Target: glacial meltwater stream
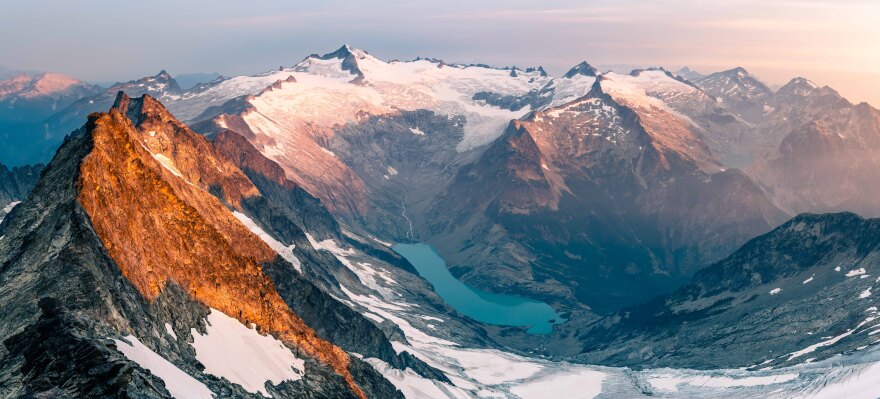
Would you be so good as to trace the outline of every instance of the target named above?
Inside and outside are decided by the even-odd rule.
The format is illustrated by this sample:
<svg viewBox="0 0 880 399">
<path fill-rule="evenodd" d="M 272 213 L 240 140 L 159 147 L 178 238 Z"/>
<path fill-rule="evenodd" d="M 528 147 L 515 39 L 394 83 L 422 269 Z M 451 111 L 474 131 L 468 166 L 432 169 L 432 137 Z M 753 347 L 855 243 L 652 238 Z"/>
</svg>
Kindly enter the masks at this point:
<svg viewBox="0 0 880 399">
<path fill-rule="evenodd" d="M 433 285 L 436 293 L 448 304 L 458 312 L 478 321 L 490 324 L 510 326 L 528 326 L 527 332 L 533 334 L 547 334 L 551 332 L 553 324 L 558 324 L 564 321 L 551 306 L 545 303 L 518 296 L 491 293 L 478 290 L 468 286 L 457 279 L 449 272 L 443 259 L 427 244 L 417 243 L 415 244 L 396 244 L 392 249 L 405 258 L 415 267 L 419 274 Z"/>
</svg>

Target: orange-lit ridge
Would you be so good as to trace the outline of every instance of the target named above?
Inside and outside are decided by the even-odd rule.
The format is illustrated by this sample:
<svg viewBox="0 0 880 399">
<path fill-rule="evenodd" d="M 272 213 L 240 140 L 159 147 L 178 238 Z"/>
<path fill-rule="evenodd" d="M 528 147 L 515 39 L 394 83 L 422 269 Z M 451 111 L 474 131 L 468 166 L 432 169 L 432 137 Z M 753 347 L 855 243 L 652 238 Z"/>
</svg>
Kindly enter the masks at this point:
<svg viewBox="0 0 880 399">
<path fill-rule="evenodd" d="M 349 358 L 343 350 L 322 339 L 289 308 L 276 290 L 273 281 L 263 273 L 262 265 L 275 259 L 277 254 L 239 222 L 219 200 L 193 181 L 217 181 L 217 176 L 193 176 L 195 169 L 177 170 L 143 144 L 156 135 L 136 128 L 117 108 L 108 113 L 91 115 L 89 127 L 93 148 L 82 162 L 78 179 L 78 200 L 88 214 L 97 234 L 125 277 L 150 301 L 155 300 L 170 280 L 185 288 L 192 297 L 244 323 L 254 323 L 260 330 L 271 334 L 326 364 L 343 377 L 358 397 L 366 398 L 348 370 Z M 200 136 L 174 142 L 185 147 L 204 139 Z M 214 170 L 201 168 L 202 173 L 233 173 L 219 167 Z M 241 194 L 225 192 L 226 199 L 240 199 Z M 185 127 L 178 134 L 197 135 Z M 188 148 L 174 148 L 175 153 L 186 152 Z M 199 153 L 205 158 L 211 154 Z"/>
</svg>

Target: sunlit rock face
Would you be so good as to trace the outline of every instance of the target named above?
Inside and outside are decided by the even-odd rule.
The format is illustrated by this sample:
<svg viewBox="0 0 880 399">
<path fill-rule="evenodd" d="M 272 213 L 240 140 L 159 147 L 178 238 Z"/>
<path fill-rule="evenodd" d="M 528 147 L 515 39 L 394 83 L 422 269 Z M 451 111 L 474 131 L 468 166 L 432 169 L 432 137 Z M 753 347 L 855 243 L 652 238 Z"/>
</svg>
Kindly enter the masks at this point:
<svg viewBox="0 0 880 399">
<path fill-rule="evenodd" d="M 259 193 L 230 161 L 213 156 L 210 143 L 181 124 L 169 123 L 170 115 L 155 101 L 146 96 L 133 104 L 123 96 L 111 113 L 91 116 L 87 131 L 92 141 L 92 149 L 80 167 L 78 200 L 89 215 L 96 232 L 123 273 L 148 300 L 156 300 L 169 281 L 174 281 L 187 289 L 194 298 L 247 324 L 252 323 L 329 365 L 347 380 L 358 396 L 364 396 L 348 371 L 348 357 L 342 350 L 319 338 L 285 303 L 276 291 L 273 282 L 262 272 L 262 264 L 273 261 L 277 254 L 257 237 L 250 233 L 209 190 L 221 190 L 222 196 L 233 207 L 238 206 L 243 198 Z"/>
<path fill-rule="evenodd" d="M 398 355 L 377 327 L 307 279 L 298 256 L 307 259 L 310 274 L 334 266 L 305 248 L 291 252 L 307 221 L 323 236 L 338 229 L 317 201 L 285 180 L 266 198 L 240 168 L 211 142 L 175 119 L 158 101 L 148 96 L 132 99 L 120 92 L 110 112 L 92 114 L 85 125 L 69 137 L 39 178 L 32 195 L 22 203 L 7 205 L 14 210 L 0 224 L 0 261 L 5 284 L 0 288 L 0 302 L 5 322 L 0 332 L 5 342 L 20 342 L 18 346 L 5 346 L 3 372 L 15 393 L 41 393 L 44 371 L 25 372 L 46 357 L 59 357 L 68 367 L 56 374 L 76 396 L 111 395 L 126 384 L 153 384 L 157 398 L 181 392 L 209 393 L 225 397 L 251 397 L 256 392 L 286 399 L 307 394 L 325 398 L 400 397 L 392 385 L 361 360 L 351 357 L 331 340 L 391 364 L 431 372 L 426 364 Z M 223 324 L 247 341 L 262 342 L 266 350 L 249 356 L 262 362 L 244 379 L 220 380 L 216 377 L 236 371 L 213 364 L 206 370 L 199 362 L 225 350 L 217 347 L 219 325 L 209 326 L 211 312 L 226 315 Z M 123 366 L 100 373 L 79 372 L 97 361 Z M 260 229 L 259 225 L 285 232 L 283 245 Z M 19 336 L 40 328 L 47 343 Z M 207 336 L 194 354 L 189 336 Z M 300 198 L 281 207 L 273 201 L 285 199 L 284 195 Z M 291 218 L 299 204 L 307 204 L 299 218 Z M 56 325 L 51 331 L 39 326 Z"/>
</svg>

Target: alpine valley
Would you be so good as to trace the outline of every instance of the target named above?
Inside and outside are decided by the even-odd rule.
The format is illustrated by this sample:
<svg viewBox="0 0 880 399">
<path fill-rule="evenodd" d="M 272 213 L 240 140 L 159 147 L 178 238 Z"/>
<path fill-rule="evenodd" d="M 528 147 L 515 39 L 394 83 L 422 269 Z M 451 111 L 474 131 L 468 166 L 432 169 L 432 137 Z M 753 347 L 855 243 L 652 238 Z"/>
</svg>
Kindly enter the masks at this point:
<svg viewBox="0 0 880 399">
<path fill-rule="evenodd" d="M 183 89 L 167 71 L 104 88 L 55 73 L 16 75 L 0 85 L 0 398 L 651 398 L 877 398 L 880 394 L 880 313 L 873 290 L 880 287 L 880 189 L 880 111 L 866 103 L 853 104 L 834 90 L 797 77 L 775 91 L 741 68 L 703 75 L 686 68 L 676 72 L 660 68 L 602 72 L 584 61 L 557 78 L 542 69 L 448 63 L 434 58 L 386 61 L 347 45 L 261 74 L 218 78 Z"/>
</svg>

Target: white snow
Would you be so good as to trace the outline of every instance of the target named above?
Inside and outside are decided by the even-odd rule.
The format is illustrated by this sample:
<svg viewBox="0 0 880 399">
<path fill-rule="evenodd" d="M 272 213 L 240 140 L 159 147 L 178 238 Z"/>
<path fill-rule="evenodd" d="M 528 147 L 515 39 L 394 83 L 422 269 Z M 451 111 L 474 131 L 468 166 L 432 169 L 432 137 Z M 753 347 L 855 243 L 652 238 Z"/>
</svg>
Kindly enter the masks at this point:
<svg viewBox="0 0 880 399">
<path fill-rule="evenodd" d="M 771 295 L 775 295 L 781 292 L 783 290 L 780 288 L 774 288 L 768 293 Z"/>
<path fill-rule="evenodd" d="M 207 319 L 207 333 L 203 335 L 193 328 L 191 332 L 193 339 L 192 345 L 196 352 L 196 359 L 205 366 L 205 373 L 225 378 L 252 393 L 259 393 L 266 397 L 271 397 L 265 386 L 266 381 L 276 385 L 286 380 L 295 381 L 301 378 L 305 368 L 305 362 L 297 357 L 280 341 L 269 335 L 262 335 L 255 330 L 247 327 L 235 319 L 215 309 L 211 309 Z"/>
<path fill-rule="evenodd" d="M 800 374 L 783 374 L 734 378 L 728 376 L 700 374 L 698 371 L 680 370 L 675 370 L 674 372 L 650 377 L 647 379 L 650 385 L 656 389 L 669 392 L 678 392 L 682 385 L 689 385 L 695 387 L 727 388 L 744 387 L 752 387 L 783 383 L 797 379 Z"/>
<path fill-rule="evenodd" d="M 872 295 L 870 286 L 869 288 L 860 293 L 859 298 L 862 299 L 870 297 Z"/>
<path fill-rule="evenodd" d="M 806 284 L 811 282 L 812 281 L 813 281 L 815 274 L 812 274 L 814 275 L 810 275 L 812 276 L 805 280 L 804 280 L 802 284 Z"/>
<path fill-rule="evenodd" d="M 845 274 L 846 277 L 851 277 L 859 275 L 864 275 L 866 272 L 867 271 L 863 268 L 857 268 L 859 269 L 854 269 L 850 271 Z"/>
<path fill-rule="evenodd" d="M 425 133 L 421 130 L 418 128 L 412 127 L 408 129 L 414 134 L 422 136 L 425 136 Z"/>
<path fill-rule="evenodd" d="M 257 135 L 265 135 L 284 145 L 292 144 L 298 134 L 308 127 L 328 128 L 356 121 L 364 113 L 375 115 L 389 114 L 404 110 L 428 109 L 442 115 L 465 117 L 464 136 L 457 149 L 462 151 L 489 143 L 501 135 L 510 120 L 520 118 L 531 110 L 527 107 L 514 111 L 472 100 L 477 92 L 490 92 L 505 95 L 524 95 L 545 85 L 551 78 L 539 76 L 539 72 L 521 73 L 512 78 L 509 70 L 471 66 L 440 65 L 426 60 L 406 62 L 386 62 L 356 50 L 359 69 L 364 73 L 364 79 L 360 84 L 351 82 L 355 76 L 341 69 L 341 59 L 321 60 L 309 57 L 288 73 L 296 78 L 296 83 L 285 83 L 278 89 L 266 90 L 248 101 L 255 109 L 244 117 L 245 121 Z M 311 149 L 300 146 L 290 146 L 291 150 L 286 153 L 287 162 L 294 162 L 296 157 L 306 158 Z M 425 134 L 420 129 L 410 128 L 412 134 Z M 284 165 L 285 157 L 273 158 Z"/>
<path fill-rule="evenodd" d="M 869 323 L 875 319 L 875 317 L 868 317 L 854 328 L 847 331 L 839 335 L 809 346 L 801 350 L 791 353 L 788 359 L 788 361 L 808 353 L 814 352 L 816 349 L 832 345 L 852 334 L 857 330 L 866 324 Z"/>
<path fill-rule="evenodd" d="M 173 329 L 172 325 L 169 323 L 165 323 L 164 325 L 167 333 L 175 340 L 177 340 L 177 336 Z"/>
<path fill-rule="evenodd" d="M 266 232 L 251 219 L 246 215 L 237 211 L 232 211 L 233 215 L 253 233 L 263 240 L 266 244 L 284 259 L 293 264 L 297 271 L 302 272 L 300 260 L 292 253 L 296 245 L 293 244 L 287 246 L 277 240 Z"/>
<path fill-rule="evenodd" d="M 5 206 L 2 211 L 2 214 L 0 214 L 0 222 L 2 222 L 6 215 L 13 210 L 14 206 L 15 207 L 22 202 L 20 201 L 13 201 Z"/>
<path fill-rule="evenodd" d="M 182 174 L 176 167 L 176 166 L 172 160 L 166 156 L 162 154 L 151 154 L 154 158 L 159 161 L 162 166 L 166 169 L 172 172 L 175 176 L 183 178 Z"/>
<path fill-rule="evenodd" d="M 595 77 L 578 74 L 571 78 L 563 78 L 555 79 L 551 84 L 554 90 L 552 102 L 545 108 L 553 108 L 568 103 L 586 95 L 591 89 L 596 80 Z"/>
<path fill-rule="evenodd" d="M 841 271 L 841 267 L 839 266 L 838 266 L 834 268 L 834 271 L 837 272 Z"/>
<path fill-rule="evenodd" d="M 601 83 L 603 90 L 617 100 L 631 106 L 646 109 L 654 108 L 668 112 L 692 124 L 691 120 L 668 106 L 666 100 L 673 99 L 680 96 L 703 96 L 701 92 L 695 88 L 667 76 L 662 70 L 647 70 L 641 72 L 636 76 L 611 72 L 605 75 Z"/>
<path fill-rule="evenodd" d="M 135 336 L 127 335 L 124 340 L 114 339 L 118 350 L 126 357 L 152 373 L 161 379 L 172 396 L 178 399 L 208 399 L 213 398 L 213 394 L 204 384 L 182 371 L 176 366 L 144 345 Z"/>
<path fill-rule="evenodd" d="M 806 394 L 798 397 L 817 399 L 875 399 L 880 397 L 880 363 L 875 363 L 869 365 L 858 367 L 841 376 L 835 381 L 829 384 L 825 384 L 815 391 Z M 835 374 L 843 374 L 839 372 Z"/>
<path fill-rule="evenodd" d="M 403 393 L 406 398 L 439 398 L 462 399 L 469 399 L 473 397 L 469 392 L 453 385 L 425 378 L 417 374 L 410 369 L 402 370 L 393 368 L 387 363 L 379 359 L 373 358 L 368 358 L 364 360 L 371 365 Z"/>
<path fill-rule="evenodd" d="M 326 251 L 332 254 L 344 265 L 355 274 L 364 285 L 385 295 L 394 293 L 388 287 L 398 284 L 388 271 L 379 267 L 375 267 L 372 263 L 352 261 L 350 258 L 357 253 L 354 249 L 343 249 L 333 239 L 328 239 L 318 242 L 308 233 L 305 235 L 314 249 Z"/>
<path fill-rule="evenodd" d="M 605 374 L 598 371 L 581 369 L 566 373 L 552 374 L 546 377 L 541 377 L 517 383 L 509 391 L 523 399 L 565 398 L 578 399 L 588 399 L 596 397 L 601 393 Z"/>
</svg>

